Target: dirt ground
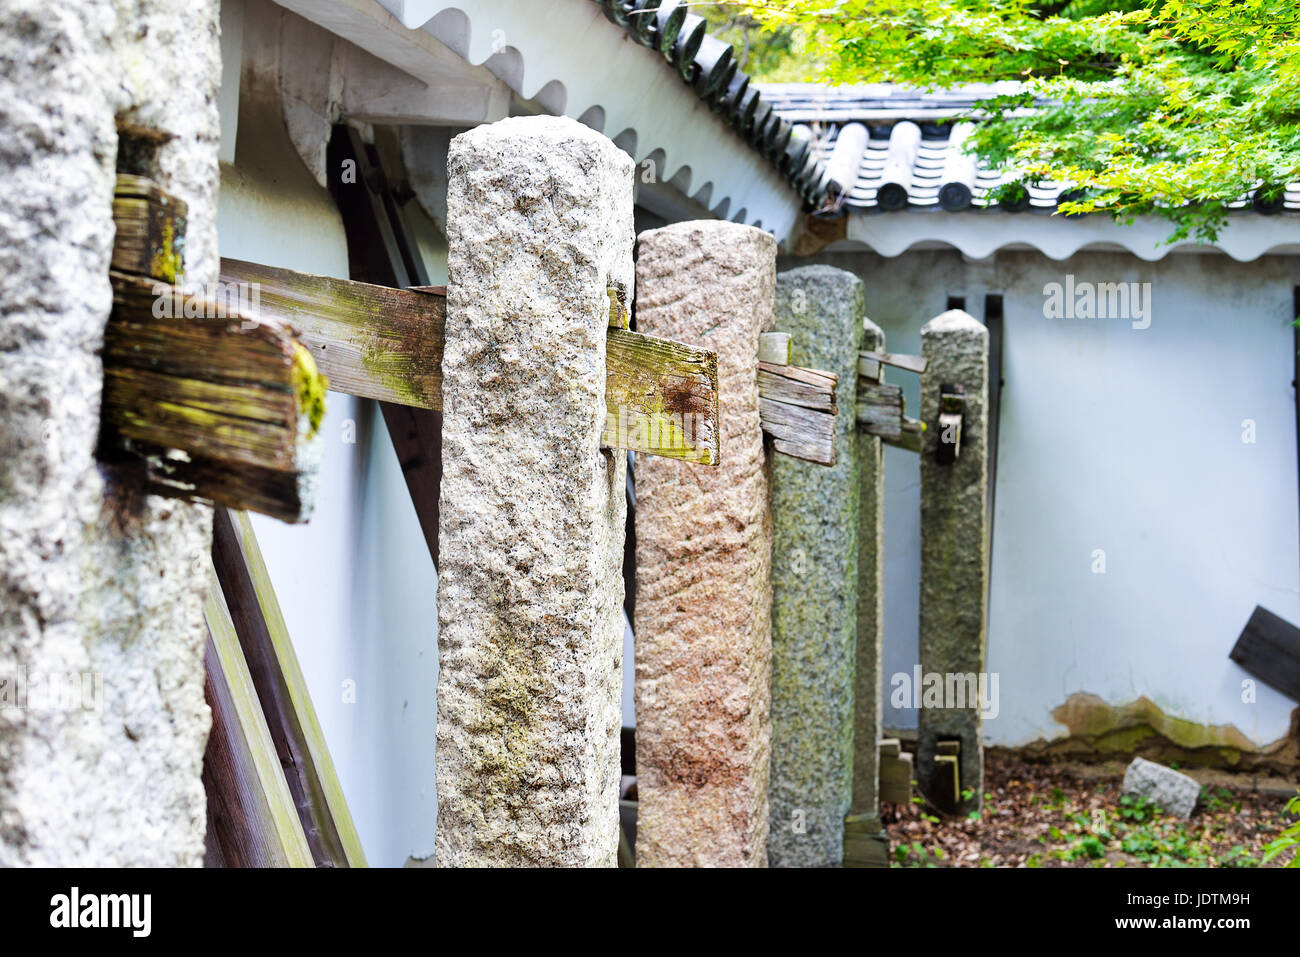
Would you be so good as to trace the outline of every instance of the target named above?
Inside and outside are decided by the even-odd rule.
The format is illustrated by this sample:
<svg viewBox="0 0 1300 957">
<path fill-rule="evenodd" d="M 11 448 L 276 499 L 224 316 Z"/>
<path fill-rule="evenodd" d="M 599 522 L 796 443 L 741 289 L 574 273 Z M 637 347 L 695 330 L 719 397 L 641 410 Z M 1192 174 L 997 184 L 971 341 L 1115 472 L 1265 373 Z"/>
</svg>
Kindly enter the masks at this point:
<svg viewBox="0 0 1300 957">
<path fill-rule="evenodd" d="M 1065 765 L 1030 763 L 1003 755 L 986 756 L 986 797 L 983 815 L 976 818 L 943 818 L 915 797 L 911 805 L 885 805 L 882 818 L 891 841 L 894 866 L 932 867 L 1284 867 L 1293 852 L 1288 852 L 1261 866 L 1264 846 L 1276 837 L 1290 820 L 1283 812 L 1289 796 L 1294 796 L 1296 784 L 1276 779 L 1262 781 L 1249 776 L 1184 769 L 1205 786 L 1195 814 L 1186 823 L 1120 794 L 1125 764 Z"/>
</svg>

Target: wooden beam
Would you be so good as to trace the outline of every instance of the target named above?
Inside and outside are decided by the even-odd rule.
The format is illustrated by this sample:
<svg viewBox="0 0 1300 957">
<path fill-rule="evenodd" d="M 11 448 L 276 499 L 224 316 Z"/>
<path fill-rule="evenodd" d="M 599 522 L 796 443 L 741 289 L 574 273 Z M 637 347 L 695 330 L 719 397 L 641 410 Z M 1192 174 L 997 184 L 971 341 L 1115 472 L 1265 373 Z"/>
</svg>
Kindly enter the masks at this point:
<svg viewBox="0 0 1300 957">
<path fill-rule="evenodd" d="M 898 439 L 901 434 L 904 403 L 901 386 L 880 382 L 860 381 L 857 394 L 856 413 L 856 422 L 863 432 L 887 439 Z"/>
<path fill-rule="evenodd" d="M 213 563 L 258 697 L 315 863 L 325 867 L 365 866 L 365 857 L 327 746 L 247 515 L 218 508 L 213 515 Z"/>
<path fill-rule="evenodd" d="M 858 354 L 862 360 L 877 362 L 916 373 L 924 373 L 926 369 L 928 360 L 921 356 L 907 355 L 873 351 L 863 351 Z"/>
<path fill-rule="evenodd" d="M 883 829 L 878 815 L 851 814 L 846 817 L 844 823 L 843 864 L 844 868 L 889 868 L 889 840 Z"/>
<path fill-rule="evenodd" d="M 439 568 L 439 500 L 442 469 L 441 453 L 442 441 L 442 412 L 384 402 L 380 402 L 380 408 L 435 568 Z"/>
<path fill-rule="evenodd" d="M 445 335 L 445 288 L 426 286 L 402 290 L 222 259 L 222 282 L 258 284 L 262 316 L 294 325 L 334 390 L 423 409 L 441 410 L 441 365 Z M 612 324 L 607 332 L 606 379 L 607 425 L 601 441 L 606 446 L 714 465 L 719 461 L 716 352 L 630 331 Z M 616 293 L 610 304 L 611 322 L 622 322 Z"/>
<path fill-rule="evenodd" d="M 1248 672 L 1294 700 L 1300 703 L 1300 629 L 1264 608 L 1257 605 L 1230 654 L 1230 658 Z"/>
<path fill-rule="evenodd" d="M 838 413 L 836 398 L 838 376 L 833 373 L 759 361 L 758 384 L 760 399 L 760 423 L 763 430 L 772 438 L 774 451 L 819 464 L 830 465 L 835 463 L 836 417 Z"/>
<path fill-rule="evenodd" d="M 936 806 L 947 814 L 955 812 L 960 803 L 959 755 L 939 753 L 934 756 L 934 798 Z"/>
<path fill-rule="evenodd" d="M 607 332 L 606 374 L 606 427 L 602 436 L 603 446 L 679 459 L 697 464 L 716 466 L 720 461 L 717 354 L 710 350 L 612 327 Z"/>
<path fill-rule="evenodd" d="M 441 366 L 444 345 L 445 297 L 428 288 L 399 289 L 223 258 L 221 262 L 221 282 L 229 285 L 246 284 L 258 290 L 260 316 L 299 329 L 299 337 L 335 390 L 353 395 L 441 411 Z"/>
<path fill-rule="evenodd" d="M 161 189 L 158 184 L 146 177 L 128 174 L 118 174 L 113 205 L 113 216 L 116 230 L 111 263 L 111 269 L 173 283 L 184 270 L 184 251 L 186 231 L 187 207 L 184 202 Z"/>
<path fill-rule="evenodd" d="M 104 370 L 99 455 L 104 460 L 141 459 L 145 489 L 153 494 L 251 508 L 291 522 L 304 521 L 310 513 L 318 453 L 313 444 L 324 409 L 325 380 L 319 375 L 308 351 L 295 342 L 290 328 L 258 322 L 246 287 L 179 286 L 184 270 L 186 205 L 145 177 L 121 174 L 117 179 L 113 211 L 116 231 L 110 276 L 114 298 L 102 353 Z"/>
<path fill-rule="evenodd" d="M 887 754 L 882 750 L 880 761 L 880 774 L 879 778 L 880 798 L 882 803 L 908 804 L 911 800 L 914 773 L 913 756 L 911 752 L 902 752 L 892 755 Z"/>
<path fill-rule="evenodd" d="M 100 455 L 111 459 L 126 451 L 145 460 L 147 491 L 156 494 L 256 510 L 289 522 L 305 521 L 311 512 L 318 455 L 315 449 L 327 386 L 310 355 L 282 325 L 247 320 L 209 289 L 186 293 L 176 287 L 112 271 L 114 307 L 105 331 Z"/>
<path fill-rule="evenodd" d="M 208 630 L 205 652 L 205 696 L 212 713 L 212 726 L 205 753 L 202 776 L 207 797 L 208 821 L 206 867 L 312 867 L 314 862 L 223 595 L 210 560 L 206 564 L 209 582 L 204 611 Z"/>
</svg>

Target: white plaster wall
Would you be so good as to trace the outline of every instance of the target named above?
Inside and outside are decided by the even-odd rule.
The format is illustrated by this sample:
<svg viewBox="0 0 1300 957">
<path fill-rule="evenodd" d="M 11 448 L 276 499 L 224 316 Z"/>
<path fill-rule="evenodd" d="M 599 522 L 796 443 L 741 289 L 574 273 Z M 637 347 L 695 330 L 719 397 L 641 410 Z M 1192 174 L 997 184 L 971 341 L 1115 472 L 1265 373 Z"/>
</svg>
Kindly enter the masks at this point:
<svg viewBox="0 0 1300 957">
<path fill-rule="evenodd" d="M 322 429 L 324 450 L 316 508 L 309 524 L 292 526 L 254 514 L 253 525 L 369 864 L 396 867 L 432 852 L 436 815 L 434 764 L 437 656 L 436 573 L 377 403 L 331 392 Z M 316 183 L 286 138 L 280 118 L 246 91 L 239 107 L 237 165 L 223 164 L 218 226 L 221 255 L 337 277 L 348 277 L 347 247 L 341 222 L 329 194 Z M 445 262 L 438 262 L 437 232 L 426 222 L 424 231 L 431 273 L 445 277 Z M 244 56 L 262 39 L 245 35 Z M 226 77 L 239 75 L 228 62 Z"/>
<path fill-rule="evenodd" d="M 919 326 L 944 308 L 948 295 L 966 295 L 968 311 L 981 319 L 985 292 L 1004 294 L 1005 342 L 988 637 L 989 669 L 1001 674 L 1000 715 L 985 725 L 989 743 L 1014 745 L 1065 733 L 1050 715 L 1072 692 L 1089 691 L 1116 705 L 1146 695 L 1168 713 L 1204 724 L 1232 724 L 1261 745 L 1285 735 L 1295 702 L 1259 683 L 1254 704 L 1241 701 L 1245 672 L 1226 657 L 1256 603 L 1300 625 L 1300 541 L 1292 353 L 1292 287 L 1300 283 L 1300 257 L 1271 256 L 1240 264 L 1220 254 L 1175 254 L 1153 264 L 1119 253 L 1081 253 L 1059 263 L 1034 252 L 1001 253 L 993 263 L 965 262 L 955 251 L 919 251 L 888 259 L 864 251 L 815 257 L 859 274 L 866 281 L 868 314 L 885 329 L 890 351 L 919 352 Z M 919 540 L 918 460 L 913 454 L 886 450 L 886 676 L 916 664 Z M 1152 282 L 1151 328 L 1136 331 L 1123 319 L 1044 319 L 1044 284 L 1063 281 L 1068 272 L 1079 280 Z M 887 379 L 903 384 L 910 414 L 917 414 L 917 377 L 890 370 Z M 890 727 L 915 727 L 915 711 L 894 711 L 886 701 L 885 721 Z M 1257 442 L 1242 443 L 1242 421 L 1256 421 Z M 1106 573 L 1092 573 L 1094 549 L 1105 549 Z"/>
<path fill-rule="evenodd" d="M 437 654 L 436 573 L 377 403 L 330 392 L 322 431 L 325 443 L 318 500 L 310 523 L 293 526 L 255 515 L 252 522 L 370 865 L 396 866 L 431 852 L 436 814 L 433 755 Z M 224 168 L 219 231 L 222 255 L 346 278 L 348 270 L 342 227 L 324 191 L 311 198 L 278 182 L 276 195 L 239 177 L 239 170 Z"/>
</svg>

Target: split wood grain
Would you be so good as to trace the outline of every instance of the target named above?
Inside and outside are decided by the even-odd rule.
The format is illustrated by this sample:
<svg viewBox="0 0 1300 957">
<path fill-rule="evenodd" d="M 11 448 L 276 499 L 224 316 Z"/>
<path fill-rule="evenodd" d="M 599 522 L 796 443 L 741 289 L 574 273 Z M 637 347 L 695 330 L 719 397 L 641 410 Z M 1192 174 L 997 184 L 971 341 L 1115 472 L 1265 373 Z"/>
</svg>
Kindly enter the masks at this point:
<svg viewBox="0 0 1300 957">
<path fill-rule="evenodd" d="M 839 377 L 833 373 L 759 361 L 758 384 L 760 400 L 760 423 L 763 430 L 772 438 L 774 451 L 819 464 L 830 465 L 835 463 L 836 417 L 839 411 L 835 396 Z"/>
<path fill-rule="evenodd" d="M 184 248 L 186 231 L 187 205 L 181 200 L 172 196 L 146 177 L 120 173 L 117 177 L 113 206 L 113 215 L 116 231 L 111 262 L 111 269 L 153 278 L 166 282 L 175 282 L 184 271 Z"/>
<path fill-rule="evenodd" d="M 325 384 L 308 352 L 296 342 L 290 329 L 274 324 L 248 321 L 200 289 L 181 295 L 175 286 L 117 272 L 110 272 L 115 304 L 106 328 L 102 354 L 104 378 L 101 414 L 101 456 L 111 458 L 127 452 L 144 460 L 147 490 L 156 494 L 256 510 L 289 522 L 305 521 L 312 509 L 316 466 L 308 451 L 323 415 Z M 171 302 L 182 303 L 189 309 L 170 319 Z"/>
</svg>

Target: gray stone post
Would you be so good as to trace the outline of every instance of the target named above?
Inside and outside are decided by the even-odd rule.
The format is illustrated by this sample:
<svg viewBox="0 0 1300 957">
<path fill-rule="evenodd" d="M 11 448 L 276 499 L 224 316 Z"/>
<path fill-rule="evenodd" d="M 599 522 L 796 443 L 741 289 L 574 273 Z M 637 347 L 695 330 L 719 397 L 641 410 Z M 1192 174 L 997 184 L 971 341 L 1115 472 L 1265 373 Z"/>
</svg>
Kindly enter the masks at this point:
<svg viewBox="0 0 1300 957">
<path fill-rule="evenodd" d="M 770 866 L 839 867 L 844 859 L 844 818 L 849 811 L 854 767 L 854 662 L 858 607 L 858 520 L 860 475 L 855 416 L 857 365 L 865 307 L 862 281 L 847 271 L 819 265 L 789 270 L 776 277 L 776 329 L 792 334 L 792 364 L 837 373 L 836 464 L 826 467 L 779 454 L 773 457 L 772 765 L 769 858 Z"/>
<path fill-rule="evenodd" d="M 67 0 L 56 8 L 32 3 L 0 3 L 0 159 L 7 197 L 0 205 L 0 597 L 0 867 L 196 867 L 203 861 L 206 806 L 200 771 L 211 717 L 204 699 L 204 561 L 211 544 L 211 508 L 141 495 L 137 475 L 95 462 L 103 374 L 98 352 L 112 303 L 108 273 L 114 241 L 112 207 L 118 147 L 133 172 L 149 176 L 188 205 L 186 275 L 197 284 L 217 279 L 216 198 L 219 184 L 217 94 L 220 72 L 217 2 L 107 4 L 90 0 Z M 46 694 L 53 688 L 72 694 L 61 702 Z"/>
<path fill-rule="evenodd" d="M 987 419 L 988 329 L 964 312 L 954 309 L 935 318 L 922 328 L 922 350 L 929 363 L 922 382 L 922 413 L 925 424 L 921 461 L 921 566 L 919 644 L 922 685 L 914 690 L 920 701 L 917 779 L 922 791 L 940 807 L 966 812 L 982 807 L 983 758 L 979 690 L 985 686 L 987 578 Z M 959 789 L 974 792 L 970 801 L 954 800 L 949 768 L 939 769 L 940 755 L 949 755 L 958 741 Z M 941 390 L 951 395 L 963 391 L 964 397 L 941 403 Z M 953 417 L 960 413 L 960 429 Z"/>
<path fill-rule="evenodd" d="M 448 157 L 448 301 L 443 379 L 444 415 L 440 534 L 437 780 L 439 810 L 435 854 L 439 866 L 477 865 L 615 866 L 617 851 L 626 457 L 598 448 L 605 423 L 605 360 L 610 286 L 632 287 L 633 163 L 609 139 L 568 118 L 528 116 L 479 127 L 454 138 Z"/>
<path fill-rule="evenodd" d="M 768 475 L 759 415 L 757 357 L 759 334 L 772 328 L 776 246 L 772 235 L 728 221 L 680 223 L 642 234 L 639 241 L 637 319 L 638 331 L 715 349 L 718 353 L 721 465 L 711 469 L 661 457 L 638 457 L 636 474 L 637 602 L 635 614 L 638 818 L 636 859 L 639 866 L 764 866 L 767 862 L 771 654 L 771 519 Z"/>
<path fill-rule="evenodd" d="M 884 467 L 882 438 L 858 431 L 856 441 L 860 476 L 858 513 L 857 618 L 854 689 L 853 770 L 851 813 L 846 825 L 844 864 L 855 866 L 887 866 L 887 845 L 879 819 L 880 742 L 882 735 L 884 682 L 883 677 Z M 886 335 L 880 327 L 864 316 L 862 350 L 884 352 Z"/>
</svg>

